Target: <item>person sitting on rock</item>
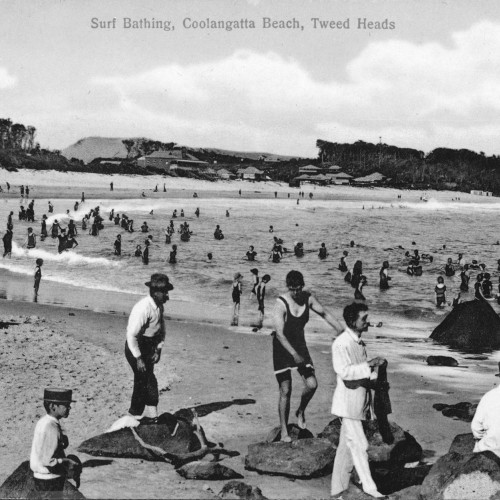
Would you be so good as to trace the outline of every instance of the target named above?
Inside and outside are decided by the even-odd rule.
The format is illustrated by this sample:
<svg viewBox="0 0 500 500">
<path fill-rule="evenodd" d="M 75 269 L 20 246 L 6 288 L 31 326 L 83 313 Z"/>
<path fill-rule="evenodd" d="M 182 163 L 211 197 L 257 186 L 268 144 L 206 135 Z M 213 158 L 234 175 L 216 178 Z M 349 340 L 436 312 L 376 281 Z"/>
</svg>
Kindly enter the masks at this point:
<svg viewBox="0 0 500 500">
<path fill-rule="evenodd" d="M 63 418 L 67 418 L 71 409 L 72 397 L 72 390 L 66 389 L 44 389 L 44 407 L 47 413 L 38 422 L 35 428 L 30 457 L 30 467 L 33 472 L 35 488 L 42 498 L 56 498 L 57 492 L 61 492 L 61 499 L 65 481 L 69 471 L 78 467 L 78 463 L 71 458 L 66 458 L 64 450 L 68 447 L 68 438 L 62 431 L 59 421 Z"/>
<path fill-rule="evenodd" d="M 500 458 L 500 420 L 498 416 L 500 412 L 500 385 L 483 395 L 478 405 L 473 419 L 471 423 L 471 429 L 476 441 L 473 452 L 478 453 L 485 451 L 491 451 Z M 499 377 L 500 373 L 494 375 Z M 499 364 L 499 372 L 500 372 L 500 362 Z"/>
</svg>

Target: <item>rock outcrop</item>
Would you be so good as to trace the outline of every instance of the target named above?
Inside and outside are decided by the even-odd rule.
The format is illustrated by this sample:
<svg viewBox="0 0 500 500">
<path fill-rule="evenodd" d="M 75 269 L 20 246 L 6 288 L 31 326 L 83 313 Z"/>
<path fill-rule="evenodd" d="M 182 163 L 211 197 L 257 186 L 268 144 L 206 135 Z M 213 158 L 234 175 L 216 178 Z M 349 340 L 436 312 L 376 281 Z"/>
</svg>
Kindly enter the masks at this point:
<svg viewBox="0 0 500 500">
<path fill-rule="evenodd" d="M 234 480 L 229 482 L 225 484 L 218 496 L 221 498 L 228 500 L 267 500 L 267 497 L 264 496 L 260 488 L 249 485 L 243 482 Z"/>
<path fill-rule="evenodd" d="M 267 474 L 284 476 L 304 479 L 323 476 L 331 473 L 336 449 L 328 439 L 310 438 L 293 441 L 291 443 L 277 442 L 272 443 L 264 442 L 249 445 L 247 455 L 245 459 L 245 468 Z"/>
<path fill-rule="evenodd" d="M 243 476 L 226 466 L 216 462 L 196 461 L 184 465 L 176 470 L 183 477 L 187 479 L 204 480 L 216 480 L 239 479 L 243 478 Z"/>
<path fill-rule="evenodd" d="M 500 348 L 500 318 L 486 301 L 475 300 L 458 304 L 433 331 L 430 337 L 441 344 L 466 351 L 479 352 L 486 350 Z"/>
<path fill-rule="evenodd" d="M 461 420 L 467 422 L 471 422 L 475 414 L 478 404 L 475 404 L 467 402 L 461 402 L 454 405 L 450 405 L 442 403 L 437 403 L 433 405 L 433 408 L 439 411 L 441 411 L 444 416 L 458 420 Z"/>
<path fill-rule="evenodd" d="M 458 361 L 455 359 L 451 357 L 447 356 L 428 356 L 426 361 L 428 365 L 435 366 L 447 366 L 454 367 L 458 366 Z"/>
<path fill-rule="evenodd" d="M 10 475 L 0 487 L 0 498 L 21 499 L 36 497 L 36 491 L 32 472 L 29 466 L 29 461 L 25 461 Z M 64 486 L 63 493 L 60 499 L 84 499 L 84 496 L 70 481 L 66 480 Z"/>
</svg>

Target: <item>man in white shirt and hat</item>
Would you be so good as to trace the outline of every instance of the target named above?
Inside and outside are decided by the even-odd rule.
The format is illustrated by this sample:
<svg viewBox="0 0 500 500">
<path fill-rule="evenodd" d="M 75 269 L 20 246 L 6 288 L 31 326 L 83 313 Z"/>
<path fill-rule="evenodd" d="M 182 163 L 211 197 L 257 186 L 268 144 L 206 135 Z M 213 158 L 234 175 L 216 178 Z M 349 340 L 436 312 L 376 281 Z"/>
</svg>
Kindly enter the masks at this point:
<svg viewBox="0 0 500 500">
<path fill-rule="evenodd" d="M 368 361 L 365 345 L 361 338 L 362 333 L 368 330 L 368 307 L 363 303 L 353 303 L 345 307 L 343 315 L 347 328 L 334 341 L 332 347 L 332 355 L 333 367 L 337 375 L 337 383 L 334 394 L 331 412 L 341 418 L 342 422 L 339 443 L 336 453 L 332 475 L 331 490 L 331 496 L 338 496 L 348 488 L 353 465 L 356 469 L 364 492 L 374 497 L 383 497 L 378 491 L 370 471 L 367 451 L 368 444 L 361 421 L 366 420 L 371 404 L 371 396 L 370 381 L 376 378 L 375 368 L 386 362 L 383 358 L 378 357 Z"/>
<path fill-rule="evenodd" d="M 473 451 L 477 453 L 485 451 L 491 451 L 500 457 L 500 385 L 486 393 L 481 399 L 476 410 L 474 417 L 471 423 L 471 429 L 475 439 L 477 440 Z M 495 376 L 500 377 L 500 362 L 499 364 L 499 372 Z"/>
<path fill-rule="evenodd" d="M 134 373 L 134 385 L 129 414 L 143 423 L 155 423 L 158 416 L 157 408 L 159 399 L 158 386 L 154 371 L 154 366 L 160 359 L 165 337 L 164 304 L 169 298 L 169 292 L 174 288 L 165 274 L 156 273 L 151 276 L 151 280 L 146 283 L 150 290 L 150 294 L 141 300 L 133 307 L 128 322 L 125 349 L 125 356 Z"/>
<path fill-rule="evenodd" d="M 55 388 L 44 389 L 44 406 L 47 413 L 38 422 L 35 428 L 30 458 L 30 467 L 33 472 L 35 487 L 42 497 L 50 497 L 52 492 L 62 492 L 68 471 L 72 467 L 78 466 L 76 462 L 66 457 L 64 451 L 68 445 L 68 438 L 63 432 L 59 421 L 63 418 L 67 418 L 71 409 L 72 397 L 72 390 Z"/>
</svg>

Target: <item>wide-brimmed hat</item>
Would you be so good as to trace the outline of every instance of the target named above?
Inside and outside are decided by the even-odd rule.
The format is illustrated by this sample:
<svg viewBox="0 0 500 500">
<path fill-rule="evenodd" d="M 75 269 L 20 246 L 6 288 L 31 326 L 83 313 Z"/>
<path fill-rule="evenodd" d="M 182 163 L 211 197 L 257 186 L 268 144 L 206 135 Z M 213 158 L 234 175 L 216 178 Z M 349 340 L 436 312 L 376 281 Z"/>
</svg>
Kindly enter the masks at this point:
<svg viewBox="0 0 500 500">
<path fill-rule="evenodd" d="M 499 373 L 495 374 L 495 376 L 500 377 L 500 361 L 498 364 Z"/>
<path fill-rule="evenodd" d="M 45 388 L 44 391 L 44 401 L 58 403 L 69 403 L 76 402 L 72 398 L 72 389 L 52 388 Z"/>
<path fill-rule="evenodd" d="M 237 272 L 234 274 L 234 278 L 235 280 L 241 277 L 244 277 L 240 274 L 242 273 Z"/>
<path fill-rule="evenodd" d="M 36 265 L 39 266 L 43 265 L 44 262 L 42 258 L 37 258 L 36 261 Z"/>
<path fill-rule="evenodd" d="M 258 274 L 258 270 L 257 268 L 253 268 L 249 271 L 254 274 Z"/>
<path fill-rule="evenodd" d="M 150 288 L 153 288 L 157 290 L 162 290 L 169 291 L 174 289 L 173 285 L 169 281 L 169 279 L 167 275 L 159 273 L 151 274 L 151 280 L 144 284 Z"/>
</svg>

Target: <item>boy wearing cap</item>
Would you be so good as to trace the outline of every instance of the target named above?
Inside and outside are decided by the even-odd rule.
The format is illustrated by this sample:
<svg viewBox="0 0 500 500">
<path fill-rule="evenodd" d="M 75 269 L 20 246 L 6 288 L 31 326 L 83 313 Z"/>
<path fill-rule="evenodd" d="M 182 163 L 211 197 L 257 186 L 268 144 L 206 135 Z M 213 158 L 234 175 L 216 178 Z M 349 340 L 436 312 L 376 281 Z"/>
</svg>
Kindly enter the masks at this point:
<svg viewBox="0 0 500 500">
<path fill-rule="evenodd" d="M 163 315 L 165 302 L 169 299 L 168 292 L 173 289 L 167 276 L 163 274 L 156 273 L 151 276 L 151 280 L 145 284 L 150 288 L 150 295 L 142 299 L 133 307 L 129 319 L 127 329 L 127 337 L 125 347 L 125 356 L 134 373 L 134 385 L 129 414 L 144 423 L 153 423 L 158 416 L 157 409 L 159 397 L 157 381 L 154 372 L 154 365 L 159 362 L 165 337 L 165 325 Z"/>
<path fill-rule="evenodd" d="M 34 474 L 34 481 L 36 489 L 41 492 L 49 492 L 62 491 L 68 469 L 77 463 L 66 457 L 64 450 L 68 445 L 68 439 L 63 433 L 59 420 L 68 417 L 72 401 L 72 390 L 64 389 L 44 389 L 44 406 L 47 414 L 40 419 L 35 428 L 30 458 L 30 467 Z"/>
</svg>

